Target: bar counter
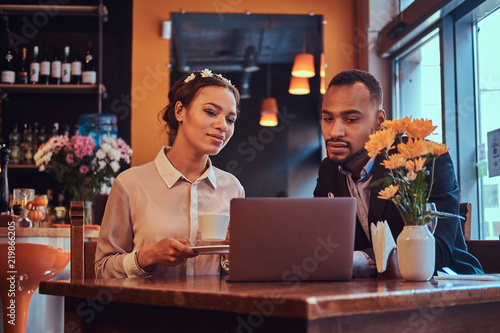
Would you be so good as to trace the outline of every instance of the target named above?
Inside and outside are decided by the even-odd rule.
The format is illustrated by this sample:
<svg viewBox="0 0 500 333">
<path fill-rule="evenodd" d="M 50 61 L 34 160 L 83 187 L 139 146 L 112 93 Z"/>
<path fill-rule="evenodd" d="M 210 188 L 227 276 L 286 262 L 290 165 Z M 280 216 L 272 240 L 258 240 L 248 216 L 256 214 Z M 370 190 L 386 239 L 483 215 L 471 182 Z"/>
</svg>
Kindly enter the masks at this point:
<svg viewBox="0 0 500 333">
<path fill-rule="evenodd" d="M 65 331 L 72 332 L 144 332 L 164 331 L 179 332 L 364 332 L 368 329 L 372 332 L 415 332 L 422 331 L 459 332 L 464 331 L 497 332 L 500 312 L 500 281 L 449 281 L 407 282 L 402 280 L 355 279 L 348 282 L 304 282 L 300 283 L 268 282 L 229 282 L 226 277 L 210 276 L 199 276 L 176 279 L 122 279 L 63 281 L 49 281 L 40 283 L 40 293 L 65 297 Z"/>
</svg>

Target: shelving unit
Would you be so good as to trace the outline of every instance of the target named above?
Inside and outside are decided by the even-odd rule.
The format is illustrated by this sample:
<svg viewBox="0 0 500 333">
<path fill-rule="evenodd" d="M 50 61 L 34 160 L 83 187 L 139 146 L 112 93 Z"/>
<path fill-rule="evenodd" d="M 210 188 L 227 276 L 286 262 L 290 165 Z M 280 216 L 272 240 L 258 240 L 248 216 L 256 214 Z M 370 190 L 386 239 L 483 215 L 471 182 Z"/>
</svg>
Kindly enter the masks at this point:
<svg viewBox="0 0 500 333">
<path fill-rule="evenodd" d="M 56 13 L 67 16 L 98 16 L 107 17 L 108 13 L 107 8 L 101 4 L 98 6 L 78 6 L 44 5 L 0 5 L 0 9 L 7 15 L 18 15 L 33 14 L 45 11 L 51 13 Z"/>
<path fill-rule="evenodd" d="M 108 11 L 107 7 L 103 5 L 103 0 L 99 0 L 99 6 L 49 5 L 0 5 L 0 11 L 7 16 L 32 15 L 39 13 L 49 13 L 49 15 L 98 17 L 98 45 L 97 52 L 98 64 L 96 81 L 97 85 L 46 85 L 0 84 L 0 89 L 8 94 L 10 93 L 43 94 L 47 93 L 54 94 L 96 94 L 97 98 L 97 113 L 102 113 L 102 98 L 106 96 L 106 90 L 102 81 L 103 59 L 103 22 L 106 22 L 108 17 Z"/>
<path fill-rule="evenodd" d="M 98 85 L 77 85 L 73 84 L 61 85 L 47 85 L 39 84 L 35 85 L 31 84 L 0 84 L 0 90 L 4 91 L 8 94 L 20 94 L 24 93 L 31 94 L 35 94 L 39 93 L 42 94 L 46 93 L 67 94 L 93 94 L 97 93 Z"/>
</svg>

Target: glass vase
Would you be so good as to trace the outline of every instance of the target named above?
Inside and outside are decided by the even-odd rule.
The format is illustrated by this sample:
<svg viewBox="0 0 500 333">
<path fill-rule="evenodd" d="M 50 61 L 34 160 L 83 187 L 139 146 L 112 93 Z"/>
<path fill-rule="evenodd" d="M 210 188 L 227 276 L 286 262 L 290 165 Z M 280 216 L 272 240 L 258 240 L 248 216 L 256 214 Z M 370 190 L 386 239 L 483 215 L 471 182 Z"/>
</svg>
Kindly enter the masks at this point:
<svg viewBox="0 0 500 333">
<path fill-rule="evenodd" d="M 93 224 L 93 202 L 91 201 L 84 201 L 84 224 Z"/>
</svg>

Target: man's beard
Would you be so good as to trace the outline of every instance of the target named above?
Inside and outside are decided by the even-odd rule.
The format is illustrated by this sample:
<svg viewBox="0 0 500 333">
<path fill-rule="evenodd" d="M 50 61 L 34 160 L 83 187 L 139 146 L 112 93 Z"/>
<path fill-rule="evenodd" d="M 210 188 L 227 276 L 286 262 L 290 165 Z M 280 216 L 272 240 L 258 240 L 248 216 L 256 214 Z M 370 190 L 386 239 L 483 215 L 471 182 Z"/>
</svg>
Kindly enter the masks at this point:
<svg viewBox="0 0 500 333">
<path fill-rule="evenodd" d="M 325 141 L 325 145 L 327 145 L 329 141 L 330 142 L 341 142 L 346 144 L 350 152 L 350 154 L 343 158 L 339 158 L 335 156 L 330 156 L 327 150 L 327 153 L 328 157 L 332 163 L 340 165 L 344 165 L 350 162 L 358 159 L 364 156 L 367 152 L 365 148 L 364 147 L 359 150 L 355 152 L 352 152 L 352 146 L 350 142 L 342 140 L 329 140 Z"/>
</svg>

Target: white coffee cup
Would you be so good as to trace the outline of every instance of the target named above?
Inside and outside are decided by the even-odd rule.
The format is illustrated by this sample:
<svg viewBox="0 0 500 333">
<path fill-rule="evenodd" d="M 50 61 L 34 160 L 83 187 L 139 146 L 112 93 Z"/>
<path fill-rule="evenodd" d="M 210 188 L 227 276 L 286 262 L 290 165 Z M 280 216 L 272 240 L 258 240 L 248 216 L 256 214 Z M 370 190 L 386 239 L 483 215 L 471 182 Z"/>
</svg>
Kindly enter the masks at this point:
<svg viewBox="0 0 500 333">
<path fill-rule="evenodd" d="M 203 241 L 211 241 L 215 242 L 220 241 L 224 241 L 228 230 L 229 220 L 229 214 L 200 214 L 198 218 L 199 228 L 201 235 Z"/>
</svg>

